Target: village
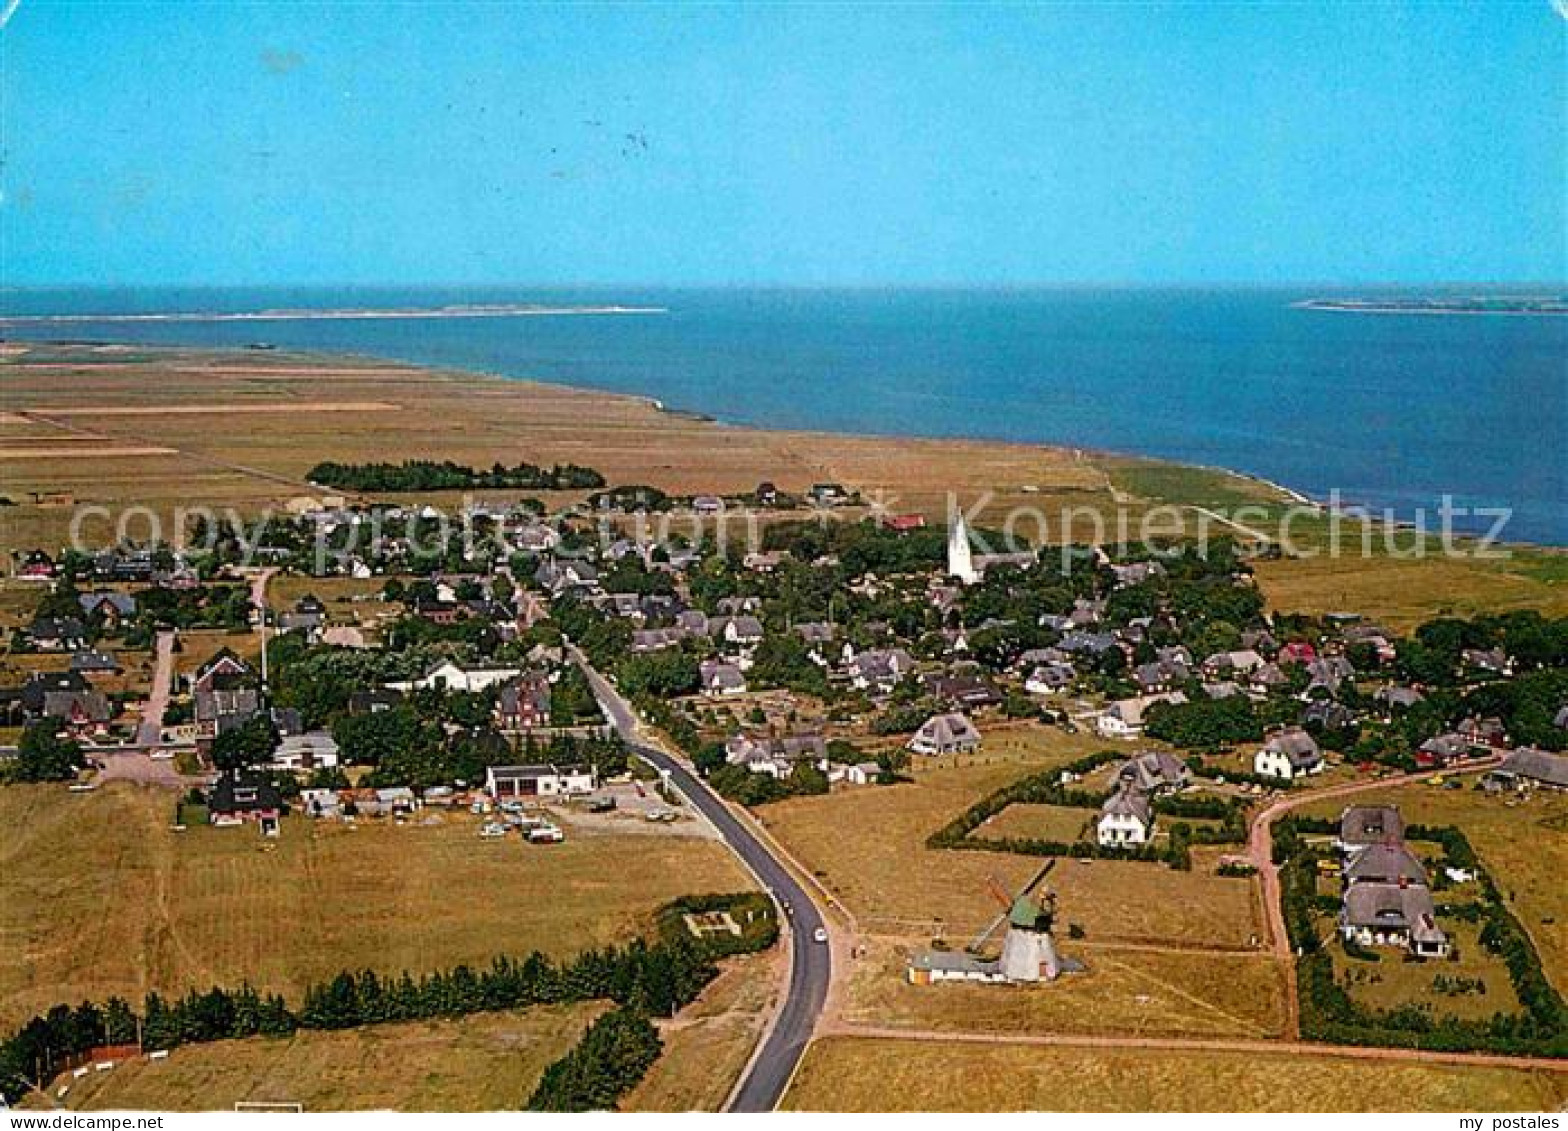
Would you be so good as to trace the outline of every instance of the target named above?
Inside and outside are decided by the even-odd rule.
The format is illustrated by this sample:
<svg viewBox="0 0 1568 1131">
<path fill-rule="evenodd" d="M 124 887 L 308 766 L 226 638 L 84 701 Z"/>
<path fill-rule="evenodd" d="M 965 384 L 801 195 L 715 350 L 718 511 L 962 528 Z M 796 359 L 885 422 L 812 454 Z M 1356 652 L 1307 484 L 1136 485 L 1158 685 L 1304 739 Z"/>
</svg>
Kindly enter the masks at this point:
<svg viewBox="0 0 1568 1131">
<path fill-rule="evenodd" d="M 471 503 L 455 530 L 396 503 L 328 507 L 270 520 L 254 544 L 223 530 L 200 552 L 163 546 L 17 555 L 0 716 L 12 736 L 0 773 L 83 795 L 124 782 L 167 791 L 177 827 L 206 826 L 267 848 L 317 825 L 461 826 L 476 851 L 538 851 L 580 838 L 717 836 L 606 713 L 590 682 L 601 675 L 637 710 L 640 741 L 659 743 L 776 841 L 833 913 L 836 953 L 851 958 L 845 1031 L 891 1012 L 925 1025 L 959 1008 L 981 1029 L 1013 1023 L 1008 986 L 1062 998 L 1026 1024 L 1057 1025 L 1079 992 L 1111 993 L 1174 1032 L 1204 1034 L 1175 999 L 1128 984 L 1115 948 L 1218 948 L 1244 972 L 1230 988 L 1248 1034 L 1402 1044 L 1454 1007 L 1474 1048 L 1553 1049 L 1560 990 L 1530 982 L 1546 915 L 1523 926 L 1464 838 L 1464 823 L 1425 828 L 1401 815 L 1440 795 L 1487 814 L 1542 806 L 1568 786 L 1568 625 L 1530 613 L 1432 621 L 1404 637 L 1354 614 L 1270 615 L 1238 544 L 980 553 L 996 535 L 916 514 L 866 514 L 854 489 L 823 482 L 790 496 L 766 482 L 748 496 L 673 498 L 646 488 L 606 488 L 558 515 L 533 498 Z M 724 547 L 703 525 L 747 503 L 763 514 L 755 544 Z M 691 533 L 656 542 L 639 534 L 653 514 L 691 521 Z M 944 869 L 940 898 L 922 897 L 916 878 Z M 1185 966 L 1169 983 L 1189 997 L 1200 975 Z M 1498 939 L 1529 949 L 1524 975 Z M 1427 974 L 1384 981 L 1390 963 Z"/>
</svg>

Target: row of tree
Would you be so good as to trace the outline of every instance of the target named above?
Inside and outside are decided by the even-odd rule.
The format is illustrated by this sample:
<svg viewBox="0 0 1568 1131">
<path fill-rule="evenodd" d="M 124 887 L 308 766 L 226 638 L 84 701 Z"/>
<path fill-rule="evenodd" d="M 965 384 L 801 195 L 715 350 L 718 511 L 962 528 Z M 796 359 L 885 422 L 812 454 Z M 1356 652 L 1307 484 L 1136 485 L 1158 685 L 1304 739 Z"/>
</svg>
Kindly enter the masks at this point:
<svg viewBox="0 0 1568 1131">
<path fill-rule="evenodd" d="M 329 461 L 318 464 L 307 473 L 308 480 L 319 485 L 359 491 L 391 493 L 473 489 L 513 489 L 566 490 L 599 488 L 605 484 L 604 476 L 596 470 L 573 464 L 556 464 L 548 468 L 524 462 L 509 467 L 498 462 L 488 469 L 478 469 L 448 461 L 411 460 L 398 463 L 343 464 Z"/>
<path fill-rule="evenodd" d="M 646 1015 L 635 1008 L 619 1008 L 593 1021 L 578 1044 L 547 1067 L 526 1106 L 531 1111 L 574 1112 L 614 1110 L 622 1096 L 638 1083 L 662 1053 L 662 1042 L 658 1032 Z"/>
<path fill-rule="evenodd" d="M 28 1021 L 0 1045 L 0 1095 L 12 1103 L 100 1045 L 137 1042 L 149 1052 L 188 1044 L 261 1035 L 284 1035 L 303 1029 L 338 1029 L 377 1023 L 453 1017 L 547 1003 L 607 999 L 639 1016 L 670 1016 L 695 998 L 717 972 L 712 949 L 684 933 L 667 932 L 657 943 L 636 940 L 626 946 L 585 952 L 562 963 L 536 952 L 521 960 L 498 958 L 486 970 L 461 966 L 420 976 L 383 977 L 371 972 L 342 972 L 327 982 L 309 987 L 299 1008 L 291 1008 L 280 995 L 263 995 L 246 984 L 234 990 L 217 988 L 171 1000 L 149 993 L 139 1015 L 123 999 L 56 1007 Z M 760 946 L 770 943 L 773 935 L 753 936 Z"/>
</svg>

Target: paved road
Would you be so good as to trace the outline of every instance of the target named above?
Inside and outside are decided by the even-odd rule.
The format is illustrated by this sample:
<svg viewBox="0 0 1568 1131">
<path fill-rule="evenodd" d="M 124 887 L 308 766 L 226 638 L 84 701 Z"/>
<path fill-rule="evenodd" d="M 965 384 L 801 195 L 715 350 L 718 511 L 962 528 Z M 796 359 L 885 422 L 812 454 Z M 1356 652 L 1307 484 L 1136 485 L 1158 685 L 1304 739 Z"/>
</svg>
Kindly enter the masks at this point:
<svg viewBox="0 0 1568 1131">
<path fill-rule="evenodd" d="M 730 1111 L 771 1112 L 777 1105 L 812 1036 L 824 1004 L 831 975 L 830 947 L 814 940 L 815 931 L 826 926 L 816 906 L 791 873 L 698 777 L 667 753 L 645 743 L 638 732 L 635 712 L 621 695 L 574 649 L 572 653 L 588 678 L 597 698 L 619 733 L 637 753 L 667 774 L 672 784 L 702 812 L 759 879 L 792 912 L 785 921 L 791 932 L 791 970 L 786 996 L 758 1054 L 748 1066 L 731 1100 Z"/>
</svg>

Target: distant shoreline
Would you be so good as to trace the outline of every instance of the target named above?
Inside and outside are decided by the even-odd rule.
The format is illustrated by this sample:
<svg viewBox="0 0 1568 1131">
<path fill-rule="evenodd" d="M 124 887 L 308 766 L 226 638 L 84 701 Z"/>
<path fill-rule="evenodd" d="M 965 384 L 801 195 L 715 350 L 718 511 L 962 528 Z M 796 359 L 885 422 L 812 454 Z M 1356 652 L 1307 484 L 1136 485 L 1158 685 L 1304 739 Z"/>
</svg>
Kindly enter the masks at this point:
<svg viewBox="0 0 1568 1131">
<path fill-rule="evenodd" d="M 1568 316 L 1568 300 L 1554 297 L 1528 298 L 1507 297 L 1489 298 L 1445 299 L 1376 300 L 1342 299 L 1310 299 L 1292 303 L 1291 308 L 1329 312 L 1393 315 L 1487 316 L 1545 317 Z"/>
<path fill-rule="evenodd" d="M 0 317 L 0 325 L 68 324 L 77 323 L 157 323 L 439 319 L 568 316 L 645 315 L 669 313 L 665 307 L 608 305 L 550 306 L 527 304 L 498 304 L 494 305 L 463 305 L 428 308 L 279 309 L 245 312 L 201 312 L 90 314 L 17 315 Z"/>
</svg>

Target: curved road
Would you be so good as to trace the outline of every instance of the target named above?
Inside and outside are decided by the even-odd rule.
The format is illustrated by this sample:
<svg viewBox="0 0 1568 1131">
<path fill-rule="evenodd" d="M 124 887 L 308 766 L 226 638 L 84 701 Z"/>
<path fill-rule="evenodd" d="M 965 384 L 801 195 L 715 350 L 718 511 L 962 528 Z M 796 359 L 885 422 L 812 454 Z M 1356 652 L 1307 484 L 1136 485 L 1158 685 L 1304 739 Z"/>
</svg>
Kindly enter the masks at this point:
<svg viewBox="0 0 1568 1131">
<path fill-rule="evenodd" d="M 572 654 L 590 682 L 594 695 L 618 732 L 636 753 L 667 775 L 670 781 L 713 825 L 765 888 L 791 912 L 782 919 L 790 930 L 791 966 L 784 1001 L 731 1097 L 729 1110 L 743 1112 L 770 1112 L 776 1107 L 811 1039 L 824 1004 L 831 974 L 831 947 L 815 941 L 814 933 L 826 926 L 815 904 L 781 861 L 731 812 L 726 803 L 680 762 L 667 753 L 645 743 L 639 736 L 635 712 L 617 690 L 573 647 Z"/>
</svg>

